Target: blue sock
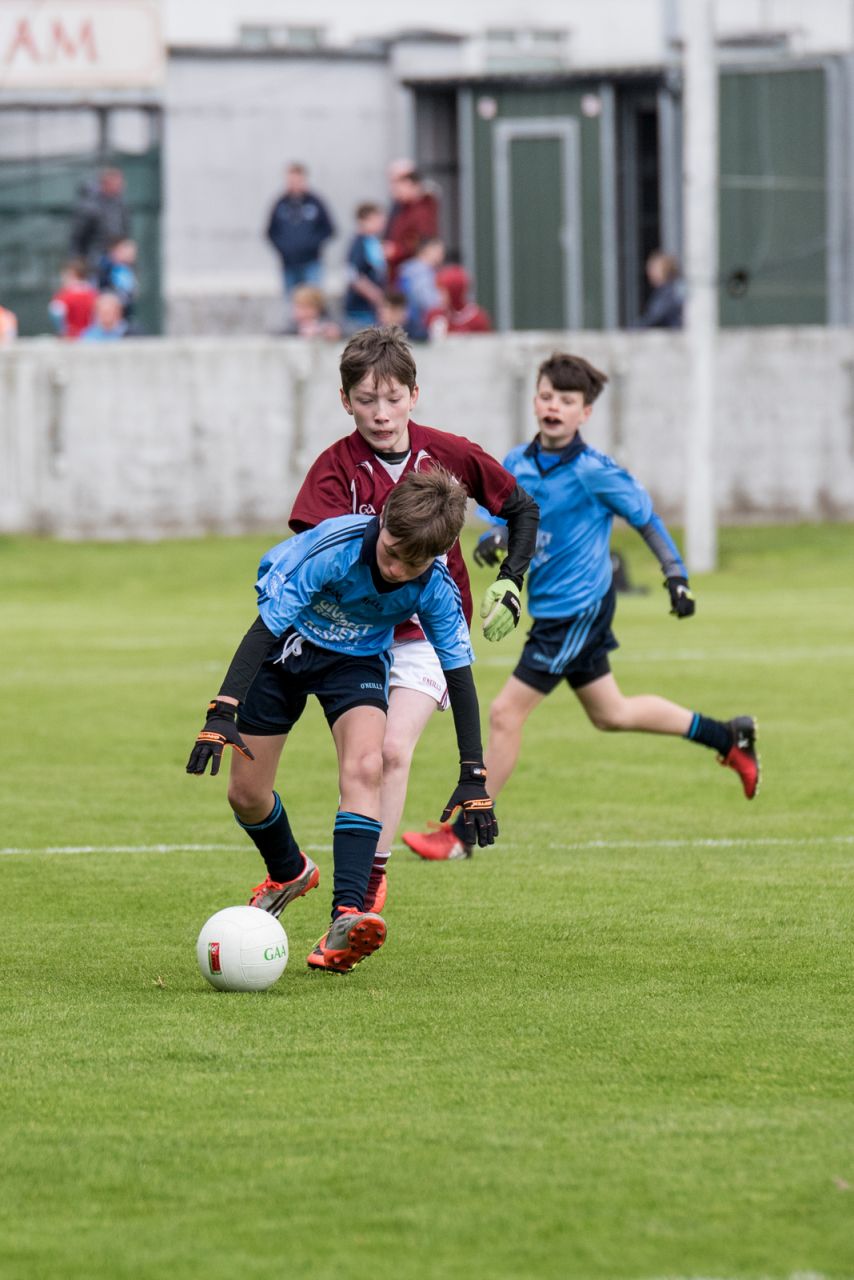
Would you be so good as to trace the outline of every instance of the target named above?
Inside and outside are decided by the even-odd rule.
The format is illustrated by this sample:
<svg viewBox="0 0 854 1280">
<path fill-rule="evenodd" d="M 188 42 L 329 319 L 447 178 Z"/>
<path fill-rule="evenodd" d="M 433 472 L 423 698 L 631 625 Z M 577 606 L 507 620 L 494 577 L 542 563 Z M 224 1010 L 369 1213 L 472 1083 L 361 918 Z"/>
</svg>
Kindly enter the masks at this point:
<svg viewBox="0 0 854 1280">
<path fill-rule="evenodd" d="M 264 860 L 271 879 L 280 883 L 292 880 L 303 870 L 303 856 L 294 838 L 287 815 L 279 795 L 274 792 L 274 806 L 267 818 L 256 824 L 243 823 L 235 813 L 235 819 L 256 845 Z"/>
<path fill-rule="evenodd" d="M 364 815 L 340 810 L 336 816 L 333 838 L 334 873 L 333 878 L 333 918 L 339 908 L 345 906 L 363 910 L 365 894 L 382 825 L 379 821 Z"/>
<path fill-rule="evenodd" d="M 722 756 L 726 755 L 732 745 L 732 732 L 727 724 L 704 716 L 695 712 L 689 729 L 683 736 L 687 739 L 715 750 Z"/>
</svg>

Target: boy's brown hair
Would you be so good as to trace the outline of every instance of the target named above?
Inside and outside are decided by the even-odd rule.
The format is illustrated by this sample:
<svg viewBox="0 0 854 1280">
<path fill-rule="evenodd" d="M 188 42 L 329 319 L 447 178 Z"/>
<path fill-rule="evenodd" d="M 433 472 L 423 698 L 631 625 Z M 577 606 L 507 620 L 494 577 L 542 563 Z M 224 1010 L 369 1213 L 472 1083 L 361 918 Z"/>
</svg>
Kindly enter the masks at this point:
<svg viewBox="0 0 854 1280">
<path fill-rule="evenodd" d="M 356 219 L 360 222 L 372 214 L 381 212 L 381 208 L 378 204 L 371 202 L 363 202 L 358 205 L 356 209 Z"/>
<path fill-rule="evenodd" d="M 540 365 L 537 372 L 537 381 L 546 376 L 557 391 L 577 391 L 583 394 L 585 405 L 590 405 L 597 399 L 608 380 L 608 376 L 581 357 L 561 352 L 553 352 L 551 356 Z"/>
<path fill-rule="evenodd" d="M 379 328 L 367 328 L 359 331 L 349 340 L 341 356 L 340 367 L 341 384 L 345 395 L 369 373 L 373 373 L 375 386 L 393 379 L 413 390 L 416 384 L 417 376 L 416 366 L 403 329 L 399 326 L 388 326 Z"/>
<path fill-rule="evenodd" d="M 449 472 L 438 466 L 425 471 L 411 472 L 396 485 L 385 502 L 382 513 L 382 523 L 389 535 L 397 540 L 396 553 L 404 562 L 415 565 L 447 553 L 456 541 L 464 524 L 468 493 Z"/>
</svg>

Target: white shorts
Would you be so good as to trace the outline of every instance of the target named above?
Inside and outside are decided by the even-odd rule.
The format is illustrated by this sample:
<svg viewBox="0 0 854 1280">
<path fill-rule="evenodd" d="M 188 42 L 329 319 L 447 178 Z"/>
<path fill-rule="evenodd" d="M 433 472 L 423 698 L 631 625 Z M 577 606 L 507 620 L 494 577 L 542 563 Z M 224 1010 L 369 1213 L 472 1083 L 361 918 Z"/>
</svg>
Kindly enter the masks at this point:
<svg viewBox="0 0 854 1280">
<path fill-rule="evenodd" d="M 440 711 L 446 710 L 449 705 L 447 686 L 436 652 L 426 639 L 415 639 L 392 645 L 392 664 L 389 679 L 390 690 L 397 688 L 409 688 L 426 694 L 435 700 Z"/>
</svg>

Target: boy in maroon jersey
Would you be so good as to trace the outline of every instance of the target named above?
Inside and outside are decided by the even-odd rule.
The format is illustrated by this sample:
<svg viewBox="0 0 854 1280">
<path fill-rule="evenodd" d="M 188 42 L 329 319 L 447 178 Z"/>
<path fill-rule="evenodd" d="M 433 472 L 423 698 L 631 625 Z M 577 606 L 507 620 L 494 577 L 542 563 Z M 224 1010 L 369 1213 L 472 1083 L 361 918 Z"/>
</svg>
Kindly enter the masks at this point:
<svg viewBox="0 0 854 1280">
<path fill-rule="evenodd" d="M 340 361 L 342 405 L 354 419 L 356 430 L 327 448 L 313 464 L 295 500 L 288 524 L 298 533 L 332 516 L 378 513 L 397 482 L 406 474 L 439 465 L 452 473 L 480 505 L 507 521 L 508 552 L 479 607 L 485 638 L 497 642 L 516 628 L 521 612 L 520 589 L 537 541 L 538 507 L 507 471 L 475 442 L 415 423 L 409 417 L 418 400 L 415 363 L 403 331 L 397 327 L 363 329 L 350 339 Z M 434 711 L 448 706 L 446 683 L 436 655 L 414 618 L 395 629 L 387 722 L 383 749 L 382 828 L 366 901 L 366 910 L 380 911 L 386 897 L 386 865 L 401 817 L 414 747 Z M 471 624 L 472 600 L 467 572 L 458 540 L 447 556 L 447 566 L 461 594 L 466 619 Z"/>
</svg>

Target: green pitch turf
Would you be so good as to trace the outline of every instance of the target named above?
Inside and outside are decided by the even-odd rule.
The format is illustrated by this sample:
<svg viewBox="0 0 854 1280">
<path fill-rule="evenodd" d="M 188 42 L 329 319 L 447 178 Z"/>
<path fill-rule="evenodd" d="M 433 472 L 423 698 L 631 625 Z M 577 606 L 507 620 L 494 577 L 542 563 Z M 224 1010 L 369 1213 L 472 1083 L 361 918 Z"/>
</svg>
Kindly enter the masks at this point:
<svg viewBox="0 0 854 1280">
<path fill-rule="evenodd" d="M 776 1280 L 854 1277 L 854 1034 L 852 1030 L 852 690 L 854 686 L 854 528 L 724 531 L 720 572 L 697 580 L 698 616 L 677 623 L 639 540 L 623 539 L 633 575 L 650 592 L 619 600 L 615 672 L 627 692 L 657 691 L 715 716 L 758 715 L 766 776 L 752 805 L 709 751 L 680 741 L 596 734 L 568 693 L 557 691 L 530 722 L 520 768 L 500 801 L 501 843 L 466 863 L 426 865 L 401 848 L 392 861 L 388 944 L 346 979 L 309 973 L 303 959 L 325 924 L 331 880 L 331 825 L 337 797 L 332 746 L 316 705 L 293 735 L 279 782 L 299 837 L 322 867 L 321 889 L 285 912 L 292 959 L 281 981 L 265 995 L 218 995 L 200 979 L 193 949 L 199 927 L 217 908 L 244 900 L 261 864 L 227 811 L 224 778 L 187 778 L 183 767 L 206 703 L 253 613 L 254 564 L 271 537 L 123 547 L 0 539 L 0 643 L 3 698 L 0 893 L 0 1274 L 4 1280 L 337 1280 L 358 1275 L 383 1280 Z M 451 718 L 435 716 L 416 757 L 405 826 L 437 817 L 456 779 Z M 484 710 L 515 662 L 518 637 L 479 647 L 478 681 Z"/>
</svg>

